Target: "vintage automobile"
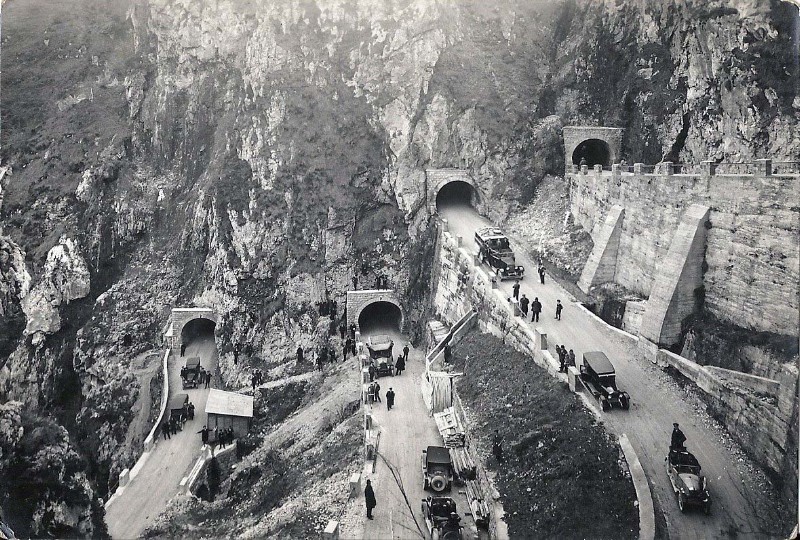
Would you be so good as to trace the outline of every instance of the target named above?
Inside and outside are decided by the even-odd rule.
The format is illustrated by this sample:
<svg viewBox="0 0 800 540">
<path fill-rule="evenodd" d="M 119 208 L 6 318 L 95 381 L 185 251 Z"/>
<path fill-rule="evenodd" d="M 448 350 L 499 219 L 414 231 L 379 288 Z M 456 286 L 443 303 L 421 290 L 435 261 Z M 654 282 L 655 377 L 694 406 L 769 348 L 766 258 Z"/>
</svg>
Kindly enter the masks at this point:
<svg viewBox="0 0 800 540">
<path fill-rule="evenodd" d="M 367 343 L 367 349 L 369 350 L 371 362 L 376 366 L 376 373 L 378 377 L 389 375 L 393 376 L 395 371 L 392 351 L 394 343 L 389 336 L 382 334 L 368 336 Z"/>
<path fill-rule="evenodd" d="M 197 388 L 199 384 L 200 366 L 200 357 L 192 357 L 187 359 L 184 367 L 181 371 L 182 387 L 183 389 L 192 388 Z"/>
<path fill-rule="evenodd" d="M 691 506 L 701 506 L 706 514 L 710 514 L 711 502 L 707 479 L 701 474 L 701 466 L 693 454 L 684 449 L 671 449 L 665 460 L 667 464 L 667 472 L 673 489 L 677 496 L 679 509 L 684 512 Z"/>
<path fill-rule="evenodd" d="M 604 412 L 616 405 L 627 411 L 630 406 L 630 396 L 625 392 L 618 389 L 615 380 L 615 369 L 604 353 L 599 351 L 583 353 L 583 362 L 580 367 L 581 379 L 588 390 L 599 402 Z"/>
<path fill-rule="evenodd" d="M 448 448 L 435 446 L 428 446 L 427 449 L 422 451 L 422 463 L 423 485 L 425 490 L 431 489 L 436 492 L 441 492 L 450 490 L 454 475 L 451 457 Z"/>
<path fill-rule="evenodd" d="M 170 418 L 170 420 L 175 420 L 180 430 L 184 421 L 188 419 L 188 406 L 189 398 L 187 394 L 183 393 L 180 393 L 173 396 L 170 399 L 168 407 Z"/>
<path fill-rule="evenodd" d="M 507 279 L 511 279 L 522 280 L 524 272 L 524 267 L 516 264 L 515 256 L 508 239 L 499 228 L 493 227 L 481 227 L 476 230 L 475 236 L 475 240 L 478 250 L 478 257 L 482 263 L 486 263 L 495 270 L 501 281 Z"/>
<path fill-rule="evenodd" d="M 463 538 L 462 533 L 463 529 L 460 522 L 460 517 L 457 510 L 455 501 L 449 497 L 429 497 L 422 500 L 422 513 L 432 540 L 460 540 Z"/>
</svg>

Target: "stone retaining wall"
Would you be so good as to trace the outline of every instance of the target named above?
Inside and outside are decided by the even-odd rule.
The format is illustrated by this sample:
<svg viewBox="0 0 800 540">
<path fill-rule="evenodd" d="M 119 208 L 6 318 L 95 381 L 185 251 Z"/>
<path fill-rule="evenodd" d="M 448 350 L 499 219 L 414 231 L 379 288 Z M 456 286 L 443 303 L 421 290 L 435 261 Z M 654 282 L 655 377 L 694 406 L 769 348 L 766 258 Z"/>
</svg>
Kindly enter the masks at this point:
<svg viewBox="0 0 800 540">
<path fill-rule="evenodd" d="M 622 171 L 617 164 L 612 172 L 593 169 L 585 173 L 568 170 L 567 179 L 570 185 L 570 209 L 577 222 L 597 238 L 608 213 L 615 205 L 624 209 L 615 270 L 615 281 L 645 298 L 649 297 L 657 271 L 665 259 L 675 231 L 685 211 L 693 204 L 709 206 L 710 228 L 707 233 L 706 268 L 703 278 L 705 293 L 705 307 L 717 317 L 742 327 L 794 336 L 798 335 L 798 296 L 796 288 L 786 287 L 800 280 L 800 246 L 797 239 L 800 234 L 800 178 L 796 175 L 772 175 L 768 160 L 762 160 L 751 167 L 754 174 L 723 175 L 714 173 L 714 164 L 708 163 L 703 174 L 671 174 L 673 166 L 662 167 L 659 174 L 648 173 L 639 165 L 633 173 Z"/>
</svg>

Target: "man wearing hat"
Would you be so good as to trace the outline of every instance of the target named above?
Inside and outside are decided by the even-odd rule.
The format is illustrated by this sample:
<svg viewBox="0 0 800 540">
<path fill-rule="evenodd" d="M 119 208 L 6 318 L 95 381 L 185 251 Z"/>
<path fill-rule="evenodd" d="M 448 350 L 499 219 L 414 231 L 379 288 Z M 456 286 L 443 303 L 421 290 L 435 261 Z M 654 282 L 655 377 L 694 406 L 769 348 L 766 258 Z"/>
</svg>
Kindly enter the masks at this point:
<svg viewBox="0 0 800 540">
<path fill-rule="evenodd" d="M 671 443 L 670 450 L 681 450 L 685 449 L 684 444 L 686 440 L 686 437 L 680 428 L 677 422 L 673 424 L 673 431 L 671 437 Z"/>
</svg>

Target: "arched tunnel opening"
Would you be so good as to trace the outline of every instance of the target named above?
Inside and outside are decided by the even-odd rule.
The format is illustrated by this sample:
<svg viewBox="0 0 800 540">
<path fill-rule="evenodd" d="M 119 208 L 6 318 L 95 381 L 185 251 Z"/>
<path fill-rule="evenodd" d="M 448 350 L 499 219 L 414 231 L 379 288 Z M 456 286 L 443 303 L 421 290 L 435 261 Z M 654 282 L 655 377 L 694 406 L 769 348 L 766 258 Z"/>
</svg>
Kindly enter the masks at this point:
<svg viewBox="0 0 800 540">
<path fill-rule="evenodd" d="M 466 206 L 477 207 L 478 199 L 477 192 L 471 184 L 463 181 L 453 181 L 446 184 L 439 189 L 436 198 L 436 206 L 437 210 L 441 210 L 445 208 L 452 207 Z"/>
<path fill-rule="evenodd" d="M 199 341 L 205 341 L 209 339 L 213 340 L 216 323 L 210 319 L 202 318 L 198 318 L 190 321 L 185 324 L 181 332 L 181 341 L 182 347 L 186 347 L 191 343 Z"/>
<path fill-rule="evenodd" d="M 392 302 L 384 301 L 379 301 L 368 304 L 359 314 L 358 325 L 363 336 L 375 332 L 400 332 L 402 328 L 403 317 L 401 309 Z"/>
<path fill-rule="evenodd" d="M 604 167 L 611 167 L 611 153 L 609 145 L 606 142 L 599 139 L 589 139 L 580 143 L 575 149 L 572 155 L 572 163 L 575 165 L 580 165 L 582 159 L 585 160 L 585 164 L 590 168 L 598 164 Z"/>
</svg>

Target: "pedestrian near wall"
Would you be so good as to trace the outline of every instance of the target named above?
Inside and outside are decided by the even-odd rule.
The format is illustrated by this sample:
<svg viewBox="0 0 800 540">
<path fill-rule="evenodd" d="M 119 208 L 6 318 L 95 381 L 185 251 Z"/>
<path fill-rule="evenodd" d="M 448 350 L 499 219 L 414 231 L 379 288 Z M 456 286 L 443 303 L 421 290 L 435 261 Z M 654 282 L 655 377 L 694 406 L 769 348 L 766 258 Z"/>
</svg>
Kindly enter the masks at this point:
<svg viewBox="0 0 800 540">
<path fill-rule="evenodd" d="M 372 511 L 376 506 L 376 500 L 375 496 L 374 491 L 371 484 L 371 480 L 368 479 L 366 482 L 366 486 L 364 491 L 366 508 L 367 512 L 367 518 L 371 520 L 374 519 L 372 515 Z"/>
<path fill-rule="evenodd" d="M 535 297 L 531 305 L 532 316 L 531 317 L 531 322 L 539 322 L 539 316 L 542 310 L 542 305 L 538 298 L 539 297 Z"/>
<path fill-rule="evenodd" d="M 527 319 L 529 300 L 524 293 L 519 301 L 519 306 L 522 318 Z"/>
<path fill-rule="evenodd" d="M 163 438 L 164 440 L 172 438 L 171 437 L 170 429 L 168 423 L 162 423 L 161 429 Z"/>
<path fill-rule="evenodd" d="M 209 370 L 206 374 L 205 387 L 206 389 L 210 387 L 211 379 L 212 379 L 212 375 L 210 371 Z"/>
<path fill-rule="evenodd" d="M 182 343 L 180 347 L 180 356 L 183 357 L 185 353 L 186 349 L 186 344 L 184 343 Z"/>
<path fill-rule="evenodd" d="M 344 322 L 341 322 L 338 327 L 341 339 L 345 339 L 346 330 L 347 330 L 346 326 Z"/>
<path fill-rule="evenodd" d="M 517 282 L 515 282 L 512 288 L 513 292 L 513 299 L 518 302 L 519 298 L 520 284 L 517 280 Z"/>
<path fill-rule="evenodd" d="M 561 314 L 563 309 L 563 305 L 560 300 L 557 300 L 555 315 L 555 319 L 557 320 L 561 320 Z"/>
<path fill-rule="evenodd" d="M 391 410 L 394 405 L 395 399 L 395 394 L 392 388 L 390 387 L 386 394 L 387 402 L 386 400 L 387 406 L 387 410 Z"/>
<path fill-rule="evenodd" d="M 541 284 L 544 285 L 545 283 L 545 268 L 544 266 L 541 262 L 538 268 L 538 272 L 540 277 Z"/>
<path fill-rule="evenodd" d="M 296 352 L 297 359 L 297 363 L 299 364 L 303 363 L 304 357 L 304 352 L 301 346 L 298 346 Z"/>
<path fill-rule="evenodd" d="M 395 375 L 396 375 L 400 376 L 405 369 L 405 360 L 403 356 L 398 356 L 395 366 Z"/>
<path fill-rule="evenodd" d="M 381 402 L 380 392 L 381 388 L 379 383 L 376 381 L 375 383 L 374 381 L 375 393 L 375 399 L 379 402 Z"/>
<path fill-rule="evenodd" d="M 403 349 L 403 358 L 404 362 L 408 360 L 408 355 L 410 351 L 409 346 L 409 344 L 406 344 Z"/>
<path fill-rule="evenodd" d="M 568 365 L 574 367 L 576 366 L 576 356 L 573 350 L 571 349 L 570 348 L 568 355 Z"/>
</svg>

